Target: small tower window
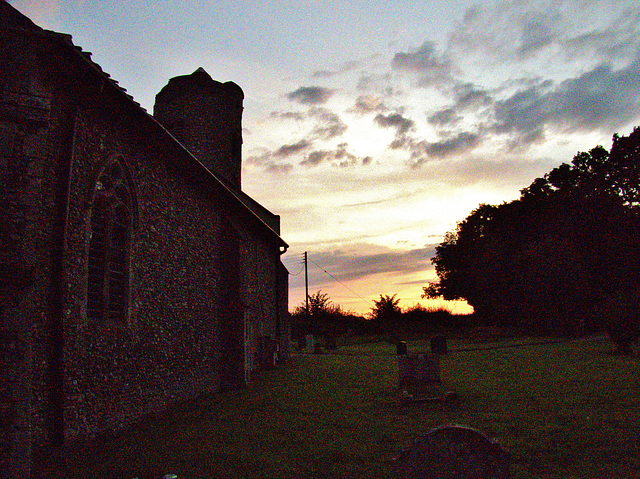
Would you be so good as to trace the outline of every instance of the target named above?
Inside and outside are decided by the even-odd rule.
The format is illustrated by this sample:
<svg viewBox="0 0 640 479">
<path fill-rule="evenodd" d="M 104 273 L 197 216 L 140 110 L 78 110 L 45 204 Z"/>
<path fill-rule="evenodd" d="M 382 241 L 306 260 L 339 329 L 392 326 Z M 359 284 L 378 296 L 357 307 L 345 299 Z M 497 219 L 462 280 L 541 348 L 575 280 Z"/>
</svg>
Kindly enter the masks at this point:
<svg viewBox="0 0 640 479">
<path fill-rule="evenodd" d="M 87 316 L 95 320 L 109 320 L 117 322 L 126 322 L 129 303 L 129 258 L 131 238 L 131 194 L 120 162 L 116 162 L 105 169 L 95 185 L 91 217 L 88 262 L 87 293 Z"/>
</svg>

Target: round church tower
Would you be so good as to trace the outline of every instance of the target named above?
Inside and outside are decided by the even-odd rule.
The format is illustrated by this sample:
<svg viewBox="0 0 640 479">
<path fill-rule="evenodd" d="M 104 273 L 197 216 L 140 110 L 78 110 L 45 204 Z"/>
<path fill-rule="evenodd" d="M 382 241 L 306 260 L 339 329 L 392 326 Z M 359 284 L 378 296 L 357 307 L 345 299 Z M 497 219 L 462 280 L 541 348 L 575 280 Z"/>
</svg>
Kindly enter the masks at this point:
<svg viewBox="0 0 640 479">
<path fill-rule="evenodd" d="M 220 83 L 212 79 L 206 71 L 200 67 L 190 75 L 174 77 L 168 83 L 156 96 L 154 108 L 154 117 L 203 164 L 215 175 L 237 189 L 241 189 L 241 157 L 242 137 L 241 126 L 244 94 L 241 88 L 233 82 Z"/>
</svg>

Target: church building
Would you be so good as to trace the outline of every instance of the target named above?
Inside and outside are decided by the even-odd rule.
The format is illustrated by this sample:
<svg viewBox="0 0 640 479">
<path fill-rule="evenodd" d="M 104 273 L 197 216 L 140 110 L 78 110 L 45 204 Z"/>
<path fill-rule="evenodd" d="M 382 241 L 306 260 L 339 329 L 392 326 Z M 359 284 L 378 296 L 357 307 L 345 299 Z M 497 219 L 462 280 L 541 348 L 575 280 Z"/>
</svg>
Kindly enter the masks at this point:
<svg viewBox="0 0 640 479">
<path fill-rule="evenodd" d="M 288 357 L 291 342 L 288 315 L 288 273 L 279 259 L 288 247 L 280 235 L 280 219 L 241 191 L 241 167 L 243 92 L 237 84 L 214 81 L 201 67 L 191 74 L 174 78 L 157 94 L 153 115 L 146 112 L 66 34 L 41 29 L 4 1 L 0 0 L 0 417 L 0 469 L 9 478 L 29 478 L 36 460 L 49 454 L 63 456 L 68 443 L 132 425 L 147 414 L 165 409 L 177 401 L 245 385 L 254 373 Z"/>
</svg>

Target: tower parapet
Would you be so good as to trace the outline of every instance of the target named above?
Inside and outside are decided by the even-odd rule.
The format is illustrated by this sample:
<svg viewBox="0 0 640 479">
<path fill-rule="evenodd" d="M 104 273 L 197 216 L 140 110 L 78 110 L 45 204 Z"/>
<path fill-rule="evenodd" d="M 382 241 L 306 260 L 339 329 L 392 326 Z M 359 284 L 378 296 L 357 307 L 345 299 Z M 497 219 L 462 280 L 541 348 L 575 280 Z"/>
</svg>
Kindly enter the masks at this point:
<svg viewBox="0 0 640 479">
<path fill-rule="evenodd" d="M 215 80 L 201 67 L 191 74 L 172 78 L 164 88 L 157 94 L 154 109 L 154 117 L 202 163 L 215 175 L 237 189 L 241 188 L 242 115 L 244 94 L 241 88 L 233 82 L 222 83 Z"/>
</svg>

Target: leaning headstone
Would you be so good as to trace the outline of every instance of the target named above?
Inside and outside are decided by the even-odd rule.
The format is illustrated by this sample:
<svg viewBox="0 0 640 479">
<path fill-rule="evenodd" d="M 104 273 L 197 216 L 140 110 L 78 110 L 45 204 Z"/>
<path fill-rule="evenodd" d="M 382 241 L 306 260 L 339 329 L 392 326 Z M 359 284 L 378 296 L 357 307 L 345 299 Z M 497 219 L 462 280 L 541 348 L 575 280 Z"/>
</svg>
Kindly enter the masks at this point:
<svg viewBox="0 0 640 479">
<path fill-rule="evenodd" d="M 506 479 L 510 477 L 510 463 L 509 454 L 505 451 L 495 442 L 490 440 L 476 429 L 460 426 L 444 426 L 434 429 L 426 434 L 421 436 L 409 447 L 404 450 L 395 460 L 394 477 L 398 479 Z"/>
<path fill-rule="evenodd" d="M 437 355 L 417 354 L 419 355 L 397 355 L 399 371 L 399 387 L 418 386 L 441 382 L 440 375 L 440 357 Z"/>
</svg>

